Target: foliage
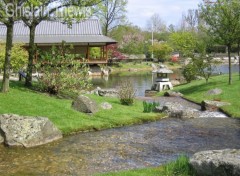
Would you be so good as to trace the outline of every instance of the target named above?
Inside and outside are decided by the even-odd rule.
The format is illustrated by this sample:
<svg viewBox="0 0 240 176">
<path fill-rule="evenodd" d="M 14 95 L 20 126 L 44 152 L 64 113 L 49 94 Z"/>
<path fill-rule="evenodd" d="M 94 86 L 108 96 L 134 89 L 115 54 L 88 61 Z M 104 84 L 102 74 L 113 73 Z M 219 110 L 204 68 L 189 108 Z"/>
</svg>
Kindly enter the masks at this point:
<svg viewBox="0 0 240 176">
<path fill-rule="evenodd" d="M 11 69 L 12 69 L 16 72 L 17 72 L 21 69 L 26 66 L 27 63 L 28 53 L 23 47 L 23 44 L 17 43 L 15 43 L 12 48 L 11 55 L 11 60 L 10 65 Z M 5 44 L 1 44 L 0 42 L 0 69 L 3 69 L 3 65 L 5 57 Z"/>
<path fill-rule="evenodd" d="M 119 44 L 118 45 L 119 51 L 128 54 L 141 54 L 145 53 L 145 49 L 146 42 L 144 33 L 139 27 L 131 25 L 121 25 L 111 31 L 110 36 L 117 40 Z"/>
<path fill-rule="evenodd" d="M 153 112 L 156 108 L 157 107 L 161 104 L 154 102 L 149 102 L 143 101 L 143 105 L 144 111 L 142 112 L 147 113 Z"/>
<path fill-rule="evenodd" d="M 207 84 L 209 79 L 212 75 L 215 67 L 218 62 L 214 60 L 215 59 L 211 56 L 203 53 L 193 57 L 189 64 L 184 67 L 182 73 L 187 82 L 189 83 L 193 80 L 195 80 L 197 76 L 202 77 L 206 80 L 206 82 Z"/>
<path fill-rule="evenodd" d="M 70 134 L 75 132 L 99 130 L 104 129 L 123 126 L 125 125 L 138 124 L 149 121 L 155 121 L 162 118 L 164 116 L 161 114 L 150 113 L 146 114 L 142 112 L 142 102 L 136 100 L 134 106 L 124 106 L 120 104 L 117 98 L 100 97 L 95 95 L 90 95 L 91 99 L 93 99 L 99 104 L 108 101 L 113 107 L 113 109 L 108 111 L 100 109 L 100 111 L 89 118 L 89 116 L 83 113 L 78 112 L 71 108 L 72 100 L 62 99 L 58 97 L 54 96 L 50 96 L 44 93 L 33 91 L 24 87 L 23 82 L 10 82 L 10 89 L 9 93 L 5 94 L 0 93 L 0 114 L 17 114 L 26 116 L 43 117 L 48 117 L 65 135 Z"/>
<path fill-rule="evenodd" d="M 180 52 L 180 54 L 184 57 L 192 57 L 194 53 L 197 43 L 197 39 L 194 33 L 186 31 L 187 32 L 179 31 L 181 32 L 176 32 L 171 34 L 170 37 L 170 41 L 172 45 L 172 46 L 175 50 L 176 51 Z"/>
<path fill-rule="evenodd" d="M 110 58 L 115 58 L 119 60 L 121 60 L 125 59 L 125 56 L 120 52 L 117 44 L 114 44 L 106 46 L 108 47 L 108 54 Z"/>
<path fill-rule="evenodd" d="M 150 51 L 154 53 L 154 57 L 158 59 L 159 61 L 160 59 L 166 61 L 166 57 L 169 56 L 170 56 L 170 55 L 173 50 L 167 43 L 160 42 L 162 43 L 156 43 L 156 42 L 152 45 L 154 46 L 150 46 Z"/>
<path fill-rule="evenodd" d="M 100 47 L 92 47 L 90 50 L 90 58 L 94 58 L 94 59 L 102 57 L 101 56 L 101 51 Z"/>
<path fill-rule="evenodd" d="M 166 175 L 173 176 L 186 176 L 190 175 L 193 176 L 195 175 L 194 172 L 189 163 L 189 158 L 185 156 L 181 156 L 175 161 L 165 165 L 164 167 L 163 165 L 164 171 L 164 172 Z"/>
<path fill-rule="evenodd" d="M 53 46 L 51 51 L 43 52 L 39 61 L 37 65 L 37 68 L 39 72 L 43 73 L 43 76 L 39 78 L 39 83 L 42 90 L 50 93 L 51 94 L 57 94 L 62 91 L 67 90 L 71 92 L 78 92 L 85 89 L 89 88 L 90 84 L 88 78 L 88 70 L 86 66 L 87 65 L 81 64 L 76 60 L 74 60 L 74 56 L 70 54 L 69 55 L 68 47 L 63 43 L 62 45 L 57 47 Z"/>
<path fill-rule="evenodd" d="M 211 76 L 212 76 L 215 66 L 217 63 L 218 62 L 214 61 L 213 57 L 209 55 L 205 55 L 205 57 L 202 53 L 199 57 L 195 57 L 193 60 L 193 65 L 195 65 L 196 73 L 198 76 L 203 77 L 206 81 L 207 84 L 209 79 L 210 77 Z"/>
<path fill-rule="evenodd" d="M 157 167 L 153 168 L 148 168 L 133 170 L 119 172 L 113 173 L 102 174 L 96 175 L 99 176 L 194 176 L 195 174 L 195 173 L 189 164 L 189 159 L 185 156 L 180 156 L 176 161 L 170 162 L 162 166 Z"/>
<path fill-rule="evenodd" d="M 134 99 L 136 94 L 136 91 L 131 81 L 130 83 L 130 80 L 126 80 L 128 81 L 124 81 L 120 82 L 120 84 L 118 90 L 118 94 L 120 101 L 122 105 L 128 105 L 128 106 L 133 104 L 134 103 Z"/>
<path fill-rule="evenodd" d="M 189 83 L 196 78 L 197 74 L 196 66 L 191 62 L 192 63 L 190 63 L 185 66 L 184 67 L 182 72 L 183 76 L 188 83 Z"/>
<path fill-rule="evenodd" d="M 141 35 L 141 33 L 126 33 L 123 37 L 122 43 L 121 50 L 123 53 L 132 54 L 140 54 L 144 53 L 144 36 Z"/>
<path fill-rule="evenodd" d="M 240 1 L 238 0 L 217 0 L 217 2 L 212 4 L 201 4 L 200 7 L 200 13 L 201 19 L 205 22 L 207 26 L 205 29 L 208 32 L 209 36 L 212 36 L 218 44 L 222 44 L 227 46 L 228 47 L 229 69 L 229 84 L 232 84 L 231 60 L 231 48 L 233 44 L 238 42 L 239 37 L 240 25 L 240 12 L 239 14 L 240 8 Z"/>
<path fill-rule="evenodd" d="M 128 1 L 126 0 L 102 0 L 96 7 L 95 11 L 95 15 L 99 18 L 103 28 L 104 35 L 106 35 L 108 36 L 110 31 L 120 25 L 124 23 L 126 18 L 126 8 Z"/>
</svg>

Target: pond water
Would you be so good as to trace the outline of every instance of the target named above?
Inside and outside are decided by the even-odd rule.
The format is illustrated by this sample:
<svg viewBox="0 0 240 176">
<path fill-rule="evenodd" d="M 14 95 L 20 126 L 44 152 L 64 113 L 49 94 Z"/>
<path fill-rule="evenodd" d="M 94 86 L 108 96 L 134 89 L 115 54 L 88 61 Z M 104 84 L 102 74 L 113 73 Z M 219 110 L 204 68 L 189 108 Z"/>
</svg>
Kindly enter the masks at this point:
<svg viewBox="0 0 240 176">
<path fill-rule="evenodd" d="M 111 75 L 108 77 L 103 77 L 105 78 L 99 77 L 94 77 L 93 76 L 92 81 L 94 88 L 98 87 L 105 88 L 113 88 L 117 87 L 120 83 L 121 81 L 130 80 L 133 84 L 137 91 L 136 95 L 139 96 L 144 96 L 145 94 L 145 90 L 150 89 L 151 89 L 152 81 L 152 75 L 151 71 L 140 74 L 136 74 L 125 76 L 121 76 L 118 74 Z M 216 67 L 214 72 L 215 74 L 219 74 L 220 72 L 223 74 L 227 74 L 228 72 L 228 65 L 221 65 Z M 174 70 L 174 74 L 171 74 L 170 77 L 171 80 L 179 80 L 181 77 L 181 71 L 179 68 L 178 70 Z M 232 67 L 232 71 L 234 72 L 238 72 L 238 65 L 233 65 Z"/>
<path fill-rule="evenodd" d="M 75 175 L 88 176 L 96 173 L 148 167 L 158 166 L 162 164 L 175 159 L 182 154 L 186 154 L 190 156 L 194 153 L 199 151 L 217 149 L 236 148 L 240 147 L 240 120 L 225 118 L 227 119 L 192 119 L 188 120 L 170 119 L 164 119 L 157 122 L 147 124 L 108 130 L 97 132 L 83 133 L 67 137 L 54 143 L 39 147 L 30 149 L 11 149 L 0 146 L 0 175 L 17 175 L 62 176 Z"/>
</svg>

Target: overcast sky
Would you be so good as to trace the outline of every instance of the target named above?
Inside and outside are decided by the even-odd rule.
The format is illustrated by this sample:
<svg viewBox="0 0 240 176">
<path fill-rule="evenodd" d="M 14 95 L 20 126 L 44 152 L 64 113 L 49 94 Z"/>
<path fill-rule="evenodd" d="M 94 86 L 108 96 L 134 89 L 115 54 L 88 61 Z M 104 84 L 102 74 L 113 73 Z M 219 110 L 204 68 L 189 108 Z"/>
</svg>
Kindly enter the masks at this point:
<svg viewBox="0 0 240 176">
<path fill-rule="evenodd" d="M 130 22 L 141 27 L 145 28 L 146 26 L 147 21 L 154 13 L 158 13 L 160 16 L 165 22 L 168 25 L 172 24 L 177 25 L 179 22 L 181 18 L 182 14 L 182 12 L 187 12 L 188 9 L 197 9 L 198 5 L 203 0 L 128 0 L 128 5 L 127 9 L 128 11 L 128 15 L 127 15 Z"/>
</svg>

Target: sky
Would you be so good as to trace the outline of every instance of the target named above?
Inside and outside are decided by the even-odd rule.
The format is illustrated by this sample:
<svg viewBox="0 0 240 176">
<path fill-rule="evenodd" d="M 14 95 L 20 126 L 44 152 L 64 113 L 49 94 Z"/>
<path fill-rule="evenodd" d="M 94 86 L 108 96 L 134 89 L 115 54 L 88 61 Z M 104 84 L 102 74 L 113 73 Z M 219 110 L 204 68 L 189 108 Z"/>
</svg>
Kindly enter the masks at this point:
<svg viewBox="0 0 240 176">
<path fill-rule="evenodd" d="M 203 0 L 128 0 L 128 4 L 127 9 L 128 12 L 127 15 L 129 22 L 140 27 L 145 28 L 147 24 L 147 20 L 154 14 L 156 13 L 160 15 L 161 19 L 168 25 L 172 24 L 177 25 L 179 22 L 181 18 L 183 12 L 187 12 L 189 8 L 190 9 L 197 9 L 198 5 Z"/>
</svg>

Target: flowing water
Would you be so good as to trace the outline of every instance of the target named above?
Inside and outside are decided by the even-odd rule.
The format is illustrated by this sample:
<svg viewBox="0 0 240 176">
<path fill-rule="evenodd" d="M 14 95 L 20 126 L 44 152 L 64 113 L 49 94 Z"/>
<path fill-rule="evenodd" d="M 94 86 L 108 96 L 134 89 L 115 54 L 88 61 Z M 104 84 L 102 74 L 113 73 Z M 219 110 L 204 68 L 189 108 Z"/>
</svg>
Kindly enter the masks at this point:
<svg viewBox="0 0 240 176">
<path fill-rule="evenodd" d="M 0 146 L 1 155 L 0 156 L 0 175 L 29 175 L 50 176 L 54 175 L 58 176 L 77 175 L 92 175 L 97 173 L 147 167 L 160 165 L 169 161 L 176 159 L 178 155 L 185 154 L 191 156 L 193 153 L 204 150 L 235 148 L 240 148 L 240 121 L 235 119 L 225 118 L 227 119 L 192 119 L 188 120 L 170 119 L 164 119 L 157 122 L 129 127 L 108 130 L 96 132 L 83 133 L 67 137 L 57 142 L 36 148 L 28 149 L 11 149 Z"/>
</svg>

